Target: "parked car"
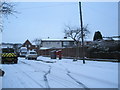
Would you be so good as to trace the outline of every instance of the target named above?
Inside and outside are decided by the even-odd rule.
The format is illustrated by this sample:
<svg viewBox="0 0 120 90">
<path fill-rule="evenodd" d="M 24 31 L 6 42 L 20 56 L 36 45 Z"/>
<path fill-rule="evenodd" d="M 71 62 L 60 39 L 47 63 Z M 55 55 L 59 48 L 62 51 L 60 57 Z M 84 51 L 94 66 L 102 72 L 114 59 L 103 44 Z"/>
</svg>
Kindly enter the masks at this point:
<svg viewBox="0 0 120 90">
<path fill-rule="evenodd" d="M 36 51 L 35 51 L 31 50 L 33 51 L 28 51 L 26 55 L 26 59 L 29 59 L 27 60 L 32 59 L 38 60 L 37 59 L 37 55 Z"/>
<path fill-rule="evenodd" d="M 19 56 L 21 57 L 25 57 L 27 53 L 27 48 L 25 47 L 21 47 L 20 50 Z"/>
</svg>

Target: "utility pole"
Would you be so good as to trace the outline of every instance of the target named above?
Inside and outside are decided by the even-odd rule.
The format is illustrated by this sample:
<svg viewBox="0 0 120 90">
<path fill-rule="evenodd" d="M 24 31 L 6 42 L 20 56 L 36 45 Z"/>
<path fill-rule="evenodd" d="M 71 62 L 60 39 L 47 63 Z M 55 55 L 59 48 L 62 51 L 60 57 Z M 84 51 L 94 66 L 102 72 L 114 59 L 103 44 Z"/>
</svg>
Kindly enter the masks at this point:
<svg viewBox="0 0 120 90">
<path fill-rule="evenodd" d="M 82 38 L 81 36 L 82 40 L 82 51 L 83 55 L 82 53 L 83 64 L 85 64 L 85 60 L 84 56 L 85 58 L 84 45 L 84 39 L 83 26 L 82 15 L 81 2 L 79 2 L 80 15 L 81 28 L 81 32 Z"/>
<path fill-rule="evenodd" d="M 0 63 L 1 65 L 2 57 L 1 59 L 2 49 L 2 37 L 3 25 L 2 15 L 1 8 L 2 8 L 1 5 L 1 0 L 0 3 Z M 0 88 L 1 88 L 1 87 L 0 86 Z"/>
</svg>

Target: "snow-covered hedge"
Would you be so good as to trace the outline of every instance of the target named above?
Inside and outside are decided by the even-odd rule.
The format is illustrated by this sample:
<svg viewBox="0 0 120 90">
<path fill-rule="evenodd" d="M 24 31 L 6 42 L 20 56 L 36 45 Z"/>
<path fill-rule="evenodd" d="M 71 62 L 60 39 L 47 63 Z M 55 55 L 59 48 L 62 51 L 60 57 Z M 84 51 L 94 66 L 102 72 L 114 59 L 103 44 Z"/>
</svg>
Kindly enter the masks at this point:
<svg viewBox="0 0 120 90">
<path fill-rule="evenodd" d="M 100 41 L 93 41 L 93 43 L 89 44 L 88 47 L 88 52 L 120 52 L 120 41 L 109 40 L 109 41 L 102 40 Z"/>
</svg>

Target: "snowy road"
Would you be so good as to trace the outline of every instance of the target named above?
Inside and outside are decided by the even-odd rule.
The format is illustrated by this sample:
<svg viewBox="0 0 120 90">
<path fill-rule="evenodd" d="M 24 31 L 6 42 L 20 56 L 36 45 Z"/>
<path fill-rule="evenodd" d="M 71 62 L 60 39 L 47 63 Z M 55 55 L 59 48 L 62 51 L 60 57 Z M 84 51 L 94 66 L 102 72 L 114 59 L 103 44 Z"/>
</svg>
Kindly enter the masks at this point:
<svg viewBox="0 0 120 90">
<path fill-rule="evenodd" d="M 19 58 L 19 60 L 18 64 L 6 64 L 2 65 L 2 69 L 6 72 L 3 78 L 2 79 L 2 87 L 5 88 L 85 88 L 85 90 L 90 90 L 87 88 L 118 88 L 118 65 L 117 63 L 109 62 L 104 62 L 90 61 L 86 61 L 86 64 L 82 64 L 82 61 L 78 61 L 74 62 L 73 61 L 69 59 L 57 60 L 57 59 L 53 61 L 55 63 L 46 63 L 41 61 L 27 60 L 23 58 Z M 52 61 L 51 59 L 47 58 L 39 57 L 39 59 L 45 60 Z"/>
</svg>

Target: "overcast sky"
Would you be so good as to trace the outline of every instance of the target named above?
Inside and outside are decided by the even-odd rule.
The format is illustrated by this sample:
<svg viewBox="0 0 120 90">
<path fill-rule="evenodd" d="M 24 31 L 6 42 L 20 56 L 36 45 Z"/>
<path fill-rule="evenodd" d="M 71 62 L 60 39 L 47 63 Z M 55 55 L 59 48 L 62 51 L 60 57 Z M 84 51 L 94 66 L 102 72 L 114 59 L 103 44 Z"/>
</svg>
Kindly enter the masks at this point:
<svg viewBox="0 0 120 90">
<path fill-rule="evenodd" d="M 44 39 L 49 37 L 53 39 L 62 38 L 64 37 L 64 31 L 65 25 L 69 25 L 73 27 L 78 27 L 80 26 L 79 15 L 79 11 L 78 2 L 17 2 L 19 3 L 15 3 L 16 7 L 16 9 L 19 13 L 20 14 L 15 14 L 15 16 L 9 16 L 8 19 L 4 19 L 4 28 L 2 41 L 4 42 L 13 43 L 22 43 L 27 39 L 29 39 L 31 41 L 35 39 L 35 38 L 39 38 Z M 90 32 L 90 35 L 89 35 L 87 40 L 92 40 L 95 31 L 101 31 L 102 35 L 105 36 L 114 36 L 118 35 L 118 3 L 116 2 L 85 2 L 83 3 L 82 4 L 83 18 L 84 26 L 88 24 L 88 28 Z M 17 18 L 15 17 L 16 15 L 17 17 Z"/>
</svg>

